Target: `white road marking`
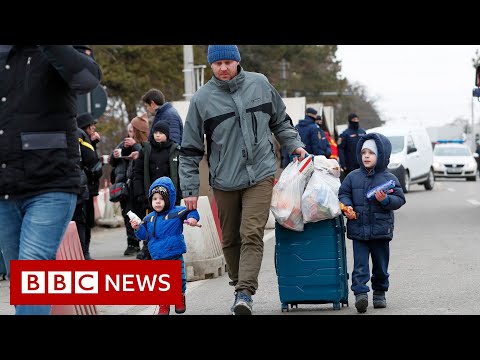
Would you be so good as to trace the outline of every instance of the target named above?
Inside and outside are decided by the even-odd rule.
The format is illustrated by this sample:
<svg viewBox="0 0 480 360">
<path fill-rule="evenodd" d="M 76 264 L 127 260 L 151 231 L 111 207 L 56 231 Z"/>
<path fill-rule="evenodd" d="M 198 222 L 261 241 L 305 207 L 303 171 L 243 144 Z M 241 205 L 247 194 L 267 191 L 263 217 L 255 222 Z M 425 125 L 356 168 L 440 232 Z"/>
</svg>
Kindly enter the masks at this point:
<svg viewBox="0 0 480 360">
<path fill-rule="evenodd" d="M 450 187 L 446 189 L 451 192 L 456 192 L 456 189 L 454 188 L 450 188 Z"/>
<path fill-rule="evenodd" d="M 480 206 L 480 201 L 478 201 L 474 199 L 467 199 L 467 203 L 468 202 L 475 206 Z"/>
</svg>

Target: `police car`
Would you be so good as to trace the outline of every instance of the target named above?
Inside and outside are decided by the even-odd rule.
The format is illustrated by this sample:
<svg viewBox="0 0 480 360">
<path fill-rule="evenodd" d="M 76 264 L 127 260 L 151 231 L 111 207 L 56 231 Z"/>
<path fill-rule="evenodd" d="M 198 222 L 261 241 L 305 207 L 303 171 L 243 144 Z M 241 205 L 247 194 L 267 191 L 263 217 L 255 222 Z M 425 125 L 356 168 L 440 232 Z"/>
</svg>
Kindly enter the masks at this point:
<svg viewBox="0 0 480 360">
<path fill-rule="evenodd" d="M 435 179 L 438 178 L 465 178 L 469 181 L 476 181 L 477 167 L 478 167 L 476 159 L 479 155 L 476 153 L 472 153 L 469 147 L 465 144 L 463 140 L 440 140 L 435 143 L 433 155 L 433 166 Z"/>
</svg>

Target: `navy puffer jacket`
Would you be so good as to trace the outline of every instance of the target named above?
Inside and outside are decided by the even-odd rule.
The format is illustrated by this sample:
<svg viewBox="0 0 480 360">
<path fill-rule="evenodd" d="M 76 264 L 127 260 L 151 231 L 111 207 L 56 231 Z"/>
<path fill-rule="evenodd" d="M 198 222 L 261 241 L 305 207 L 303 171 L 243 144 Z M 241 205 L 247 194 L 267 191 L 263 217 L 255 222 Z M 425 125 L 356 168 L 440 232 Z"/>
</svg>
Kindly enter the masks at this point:
<svg viewBox="0 0 480 360">
<path fill-rule="evenodd" d="M 343 181 L 339 190 L 339 201 L 348 206 L 352 206 L 357 215 L 357 219 L 347 220 L 347 238 L 354 240 L 376 240 L 378 239 L 389 240 L 393 239 L 394 221 L 394 215 L 393 211 L 398 209 L 405 204 L 406 200 L 400 184 L 396 176 L 386 171 L 391 152 L 391 142 L 384 136 L 377 133 L 371 133 L 361 137 L 357 145 L 356 153 L 360 168 L 353 171 L 348 174 Z M 390 180 L 395 180 L 395 187 L 392 193 L 388 193 L 389 200 L 384 206 L 374 198 L 369 201 L 366 197 L 366 193 L 371 189 Z M 361 160 L 361 150 L 364 142 L 369 139 L 374 139 L 377 147 L 377 162 L 374 168 L 370 171 L 366 169 Z"/>
</svg>

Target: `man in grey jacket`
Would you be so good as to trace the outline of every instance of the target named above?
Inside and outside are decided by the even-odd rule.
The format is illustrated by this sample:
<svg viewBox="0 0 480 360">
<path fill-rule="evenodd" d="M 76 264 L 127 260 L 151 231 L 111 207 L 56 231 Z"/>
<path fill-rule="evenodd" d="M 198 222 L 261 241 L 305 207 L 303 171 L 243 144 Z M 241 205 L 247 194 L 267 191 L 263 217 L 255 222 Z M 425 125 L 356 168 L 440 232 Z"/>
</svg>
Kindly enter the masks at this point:
<svg viewBox="0 0 480 360">
<path fill-rule="evenodd" d="M 230 279 L 230 285 L 235 286 L 235 301 L 230 310 L 237 315 L 251 315 L 253 302 L 252 298 L 258 287 L 258 278 L 263 256 L 263 238 L 264 230 L 269 214 L 276 163 L 272 135 L 291 153 L 300 154 L 300 161 L 307 155 L 297 131 L 286 118 L 286 107 L 277 91 L 263 74 L 244 71 L 240 65 L 240 54 L 236 45 L 209 45 L 208 50 L 208 59 L 214 75 L 206 84 L 195 93 L 191 100 L 184 128 L 179 171 L 181 188 L 186 207 L 190 210 L 196 209 L 200 186 L 199 165 L 204 153 L 204 135 L 206 139 L 209 169 L 209 179 L 217 204 L 222 232 L 222 245 Z"/>
</svg>

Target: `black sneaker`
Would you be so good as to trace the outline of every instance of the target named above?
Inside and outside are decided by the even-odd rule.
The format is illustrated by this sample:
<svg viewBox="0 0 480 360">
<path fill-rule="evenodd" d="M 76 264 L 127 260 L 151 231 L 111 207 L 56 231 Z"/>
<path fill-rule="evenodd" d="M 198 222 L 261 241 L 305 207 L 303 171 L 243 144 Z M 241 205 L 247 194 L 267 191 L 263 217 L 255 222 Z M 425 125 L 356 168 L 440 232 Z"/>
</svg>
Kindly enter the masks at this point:
<svg viewBox="0 0 480 360">
<path fill-rule="evenodd" d="M 140 247 L 138 246 L 128 245 L 124 253 L 124 256 L 131 256 L 136 254 L 140 251 Z"/>
<path fill-rule="evenodd" d="M 355 306 L 358 312 L 360 313 L 364 313 L 367 311 L 368 303 L 368 297 L 367 293 L 362 293 L 355 295 L 356 300 L 355 302 Z"/>
<path fill-rule="evenodd" d="M 6 274 L 0 274 L 0 280 L 6 280 Z"/>
<path fill-rule="evenodd" d="M 376 308 L 386 308 L 387 304 L 386 303 L 385 293 L 384 291 L 376 290 L 373 293 L 373 307 Z"/>
<path fill-rule="evenodd" d="M 151 260 L 151 257 L 147 246 L 143 246 L 141 250 L 138 253 L 136 257 L 137 259 L 142 260 Z"/>
<path fill-rule="evenodd" d="M 84 254 L 84 259 L 87 260 L 94 260 L 91 256 L 89 252 Z"/>
</svg>

